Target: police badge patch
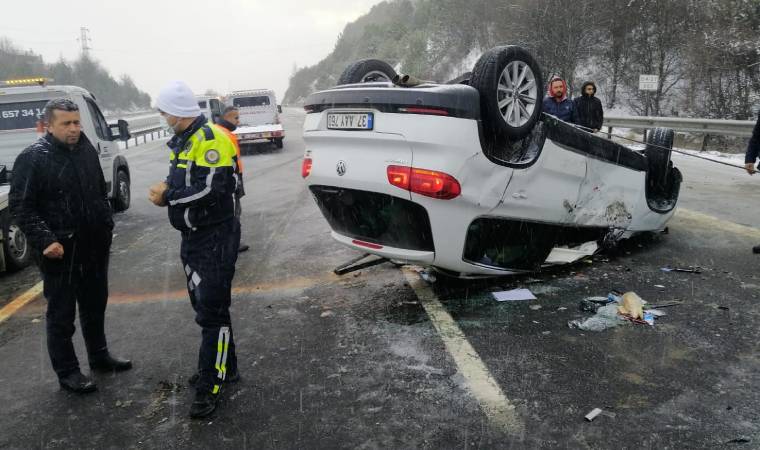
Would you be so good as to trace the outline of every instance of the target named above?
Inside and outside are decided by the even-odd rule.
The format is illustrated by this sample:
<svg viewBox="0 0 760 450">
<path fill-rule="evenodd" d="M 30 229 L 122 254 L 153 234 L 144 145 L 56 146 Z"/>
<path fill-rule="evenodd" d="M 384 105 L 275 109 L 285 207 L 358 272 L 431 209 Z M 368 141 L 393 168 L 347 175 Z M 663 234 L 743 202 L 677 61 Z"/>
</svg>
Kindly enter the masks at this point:
<svg viewBox="0 0 760 450">
<path fill-rule="evenodd" d="M 210 150 L 207 150 L 204 156 L 206 162 L 210 164 L 216 164 L 219 162 L 220 158 L 220 154 L 217 150 L 213 149 L 208 149 Z"/>
</svg>

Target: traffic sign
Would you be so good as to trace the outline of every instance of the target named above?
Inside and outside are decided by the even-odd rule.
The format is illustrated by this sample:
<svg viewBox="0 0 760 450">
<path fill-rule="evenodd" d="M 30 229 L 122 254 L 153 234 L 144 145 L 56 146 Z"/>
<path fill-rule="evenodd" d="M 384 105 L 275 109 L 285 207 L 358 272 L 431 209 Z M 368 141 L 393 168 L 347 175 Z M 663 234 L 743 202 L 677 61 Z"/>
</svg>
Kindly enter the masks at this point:
<svg viewBox="0 0 760 450">
<path fill-rule="evenodd" d="M 658 89 L 659 79 L 659 75 L 652 75 L 642 74 L 639 78 L 639 90 L 646 91 L 655 91 Z"/>
</svg>

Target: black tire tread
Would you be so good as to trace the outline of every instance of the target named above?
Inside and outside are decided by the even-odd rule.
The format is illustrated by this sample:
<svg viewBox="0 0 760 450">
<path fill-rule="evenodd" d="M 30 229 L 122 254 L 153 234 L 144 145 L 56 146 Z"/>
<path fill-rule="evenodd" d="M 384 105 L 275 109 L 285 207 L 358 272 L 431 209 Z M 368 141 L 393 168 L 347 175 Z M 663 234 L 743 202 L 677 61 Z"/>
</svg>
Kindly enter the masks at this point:
<svg viewBox="0 0 760 450">
<path fill-rule="evenodd" d="M 539 94 L 536 100 L 536 108 L 531 119 L 523 126 L 519 128 L 512 128 L 505 124 L 494 98 L 499 78 L 508 58 L 515 56 L 532 66 L 537 85 L 543 81 L 540 68 L 534 58 L 523 48 L 516 46 L 499 46 L 486 51 L 475 64 L 468 84 L 480 92 L 480 103 L 483 126 L 486 136 L 489 140 L 500 141 L 505 139 L 512 140 L 520 139 L 528 135 L 540 117 L 541 113 L 542 100 Z M 539 84 L 537 88 L 539 93 L 541 92 Z"/>
<path fill-rule="evenodd" d="M 377 59 L 363 59 L 350 64 L 343 72 L 339 78 L 337 85 L 352 84 L 361 82 L 365 74 L 372 71 L 380 71 L 387 75 L 389 80 L 392 80 L 396 73 L 394 69 L 387 62 Z"/>
</svg>

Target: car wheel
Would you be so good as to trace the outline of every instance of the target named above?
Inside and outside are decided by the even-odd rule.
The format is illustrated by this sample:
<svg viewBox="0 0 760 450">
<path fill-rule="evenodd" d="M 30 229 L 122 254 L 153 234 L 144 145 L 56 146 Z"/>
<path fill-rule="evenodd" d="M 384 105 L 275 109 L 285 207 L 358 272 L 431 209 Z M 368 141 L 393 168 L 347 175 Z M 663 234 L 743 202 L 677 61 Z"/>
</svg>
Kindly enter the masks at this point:
<svg viewBox="0 0 760 450">
<path fill-rule="evenodd" d="M 282 138 L 278 138 L 274 140 L 274 143 L 277 149 L 282 149 L 284 145 L 283 144 L 283 140 Z"/>
<path fill-rule="evenodd" d="M 5 257 L 6 269 L 9 271 L 16 271 L 28 266 L 31 260 L 31 250 L 29 246 L 25 235 L 21 229 L 14 221 L 10 221 L 4 232 L 4 238 L 2 247 Z"/>
<path fill-rule="evenodd" d="M 395 70 L 387 63 L 381 60 L 373 59 L 364 59 L 356 62 L 348 66 L 341 75 L 338 81 L 338 85 L 359 83 L 372 82 L 390 82 L 396 75 Z"/>
<path fill-rule="evenodd" d="M 648 135 L 647 144 L 644 153 L 647 159 L 649 172 L 648 177 L 651 184 L 655 187 L 662 187 L 667 185 L 667 178 L 670 172 L 670 167 L 671 151 L 675 135 L 674 130 L 667 128 L 656 128 Z"/>
<path fill-rule="evenodd" d="M 129 208 L 131 199 L 130 182 L 129 178 L 126 172 L 122 170 L 117 171 L 116 184 L 116 193 L 114 201 L 114 210 L 118 212 L 124 211 Z"/>
<path fill-rule="evenodd" d="M 516 46 L 504 46 L 491 49 L 482 55 L 475 65 L 469 83 L 479 91 L 483 125 L 487 137 L 493 140 L 519 140 L 528 135 L 539 118 L 542 111 L 542 90 L 540 85 L 543 80 L 539 65 L 526 49 Z"/>
</svg>

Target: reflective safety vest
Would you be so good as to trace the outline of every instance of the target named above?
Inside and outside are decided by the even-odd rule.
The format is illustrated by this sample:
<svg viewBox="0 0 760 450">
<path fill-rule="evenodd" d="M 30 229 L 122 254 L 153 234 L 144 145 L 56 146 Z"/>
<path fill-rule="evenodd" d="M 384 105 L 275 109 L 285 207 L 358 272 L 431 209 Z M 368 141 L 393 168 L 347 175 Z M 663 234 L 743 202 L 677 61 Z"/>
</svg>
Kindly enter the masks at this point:
<svg viewBox="0 0 760 450">
<path fill-rule="evenodd" d="M 235 192 L 237 184 L 237 157 L 235 147 L 226 135 L 218 126 L 206 121 L 204 116 L 200 116 L 187 130 L 171 139 L 168 143 L 170 150 L 170 171 L 166 181 L 169 186 L 164 198 L 168 206 L 170 223 L 179 231 L 188 231 L 213 225 L 231 219 L 234 215 Z"/>
</svg>

